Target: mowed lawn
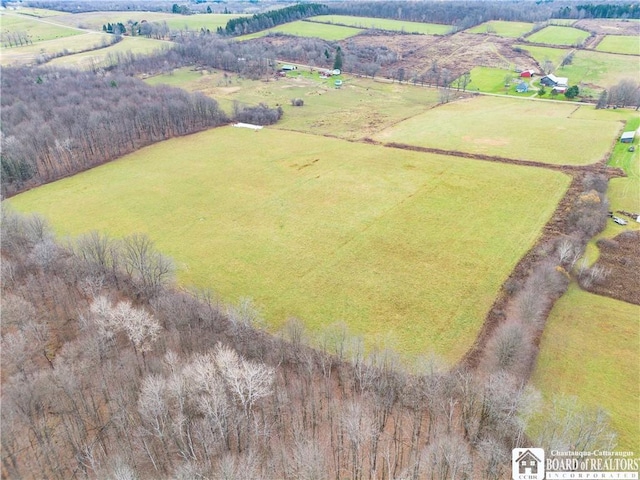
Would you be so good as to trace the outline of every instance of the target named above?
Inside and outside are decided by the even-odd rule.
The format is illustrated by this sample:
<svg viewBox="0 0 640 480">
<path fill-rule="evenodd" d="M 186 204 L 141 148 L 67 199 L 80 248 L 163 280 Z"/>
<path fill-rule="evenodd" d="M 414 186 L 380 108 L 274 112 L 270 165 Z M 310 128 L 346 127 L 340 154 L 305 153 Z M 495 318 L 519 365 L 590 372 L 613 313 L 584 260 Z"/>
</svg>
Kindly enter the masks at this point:
<svg viewBox="0 0 640 480">
<path fill-rule="evenodd" d="M 7 33 L 25 32 L 33 43 L 77 35 L 85 33 L 80 30 L 50 23 L 49 20 L 42 20 L 35 17 L 30 17 L 12 13 L 3 12 L 0 16 L 0 20 L 2 40 L 2 47 L 9 47 L 9 40 L 7 37 Z"/>
<path fill-rule="evenodd" d="M 582 405 L 594 408 L 601 406 L 611 415 L 613 425 L 619 434 L 619 441 L 616 450 L 640 451 L 640 412 L 638 406 L 640 394 L 639 380 L 640 376 L 640 366 L 638 362 L 640 306 L 584 292 L 573 284 L 566 293 L 554 306 L 543 334 L 537 366 L 532 382 L 547 398 L 559 394 L 577 396 Z"/>
<path fill-rule="evenodd" d="M 564 104 L 492 97 L 485 96 L 462 100 L 443 105 L 384 130 L 375 136 L 376 140 L 465 152 L 492 155 L 521 160 L 530 160 L 553 164 L 580 165 L 595 163 L 606 156 L 621 126 L 619 122 L 605 115 L 595 119 L 572 118 L 574 114 L 582 108 L 593 109 L 592 106 L 577 106 L 573 104 Z"/>
<path fill-rule="evenodd" d="M 522 96 L 531 97 L 536 93 L 537 89 L 530 87 L 528 91 L 524 93 L 519 93 L 515 91 L 516 86 L 522 82 L 529 84 L 532 78 L 520 78 L 518 73 L 508 70 L 491 67 L 479 67 L 474 67 L 470 72 L 470 82 L 467 87 L 467 91 L 478 91 L 492 93 L 511 94 L 515 96 Z M 456 85 L 455 80 L 453 85 Z"/>
<path fill-rule="evenodd" d="M 466 31 L 467 33 L 486 34 L 494 34 L 502 37 L 517 38 L 527 33 L 533 29 L 534 23 L 501 21 L 496 20 L 494 21 L 489 21 L 476 26 Z"/>
<path fill-rule="evenodd" d="M 59 235 L 76 235 L 95 229 L 120 236 L 136 232 L 149 234 L 159 249 L 175 259 L 181 283 L 214 289 L 226 303 L 251 297 L 274 329 L 291 317 L 298 317 L 314 331 L 343 320 L 354 334 L 364 335 L 368 347 L 377 343 L 393 346 L 408 355 L 433 351 L 454 363 L 471 346 L 500 287 L 522 255 L 530 248 L 568 186 L 569 177 L 553 171 L 423 154 L 298 133 L 224 127 L 150 146 L 119 160 L 14 197 L 9 201 L 20 211 L 40 211 L 50 219 Z"/>
<path fill-rule="evenodd" d="M 319 16 L 311 17 L 306 21 L 332 24 L 343 25 L 365 29 L 375 29 L 413 33 L 435 35 L 445 35 L 453 29 L 451 25 L 404 21 L 370 17 L 361 17 L 342 15 L 321 15 Z"/>
<path fill-rule="evenodd" d="M 362 29 L 344 26 L 310 22 L 300 20 L 281 25 L 262 31 L 247 35 L 236 37 L 239 40 L 247 40 L 260 37 L 265 36 L 271 33 L 279 33 L 302 37 L 308 37 L 319 38 L 324 40 L 335 41 L 342 40 L 354 36 L 363 31 Z"/>
<path fill-rule="evenodd" d="M 640 55 L 640 39 L 636 36 L 606 35 L 596 47 L 596 50 L 606 52 L 626 54 Z"/>
<path fill-rule="evenodd" d="M 554 26 L 548 26 L 529 36 L 527 40 L 531 42 L 541 43 L 553 45 L 565 45 L 570 46 L 582 43 L 590 34 L 586 31 L 571 27 L 552 25 Z"/>
</svg>

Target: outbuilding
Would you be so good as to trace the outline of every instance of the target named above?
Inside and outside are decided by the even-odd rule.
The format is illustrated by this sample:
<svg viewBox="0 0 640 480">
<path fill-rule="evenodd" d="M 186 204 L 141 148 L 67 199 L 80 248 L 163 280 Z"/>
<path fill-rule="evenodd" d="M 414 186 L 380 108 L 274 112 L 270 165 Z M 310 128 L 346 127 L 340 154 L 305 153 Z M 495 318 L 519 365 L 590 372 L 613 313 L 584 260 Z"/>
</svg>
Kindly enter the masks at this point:
<svg viewBox="0 0 640 480">
<path fill-rule="evenodd" d="M 522 70 L 524 71 L 520 72 L 520 77 L 526 78 L 530 78 L 534 75 L 534 71 L 532 70 Z"/>
<path fill-rule="evenodd" d="M 545 86 L 552 87 L 568 87 L 568 78 L 564 77 L 557 77 L 553 74 L 549 74 L 540 79 L 540 83 Z"/>
<path fill-rule="evenodd" d="M 635 137 L 635 131 L 627 131 L 622 134 L 620 138 L 620 142 L 625 143 L 632 143 Z"/>
<path fill-rule="evenodd" d="M 297 67 L 293 65 L 290 65 L 286 64 L 288 65 L 283 65 L 281 69 L 283 71 L 292 71 L 297 69 Z"/>
<path fill-rule="evenodd" d="M 528 84 L 524 82 L 520 82 L 516 87 L 516 92 L 519 93 L 524 93 L 528 92 Z"/>
</svg>

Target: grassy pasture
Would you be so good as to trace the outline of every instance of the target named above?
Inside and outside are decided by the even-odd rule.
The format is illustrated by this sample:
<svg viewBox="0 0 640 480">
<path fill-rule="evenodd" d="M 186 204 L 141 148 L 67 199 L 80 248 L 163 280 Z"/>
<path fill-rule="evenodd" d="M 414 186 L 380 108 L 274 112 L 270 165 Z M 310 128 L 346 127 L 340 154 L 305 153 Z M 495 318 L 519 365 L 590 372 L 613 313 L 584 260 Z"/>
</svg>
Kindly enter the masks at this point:
<svg viewBox="0 0 640 480">
<path fill-rule="evenodd" d="M 271 327 L 277 327 L 292 315 L 301 319 L 314 331 L 337 321 L 345 321 L 352 332 L 365 336 L 366 345 L 389 343 L 408 355 L 433 351 L 454 362 L 470 347 L 501 283 L 535 239 L 567 187 L 569 178 L 559 172 L 436 156 L 271 129 L 256 132 L 241 128 L 225 127 L 157 144 L 111 163 L 16 196 L 10 201 L 19 211 L 39 211 L 48 216 L 58 233 L 76 235 L 91 229 L 105 230 L 117 236 L 137 232 L 149 233 L 162 251 L 176 259 L 181 282 L 212 288 L 227 302 L 251 296 Z"/>
<path fill-rule="evenodd" d="M 467 33 L 486 34 L 494 34 L 502 37 L 517 38 L 531 31 L 534 25 L 533 23 L 521 22 L 497 21 L 488 21 L 472 28 L 466 31 Z"/>
<path fill-rule="evenodd" d="M 9 12 L 17 13 L 23 15 L 35 17 L 39 18 L 59 16 L 60 15 L 64 15 L 65 13 L 59 11 L 47 9 L 40 8 L 26 7 L 20 7 L 15 9 L 13 8 L 6 10 Z"/>
<path fill-rule="evenodd" d="M 374 137 L 379 141 L 404 143 L 412 145 L 501 156 L 510 158 L 537 161 L 554 164 L 581 165 L 590 164 L 602 159 L 607 153 L 620 127 L 619 123 L 604 115 L 597 120 L 573 118 L 573 114 L 583 108 L 590 109 L 594 107 L 534 101 L 524 101 L 484 96 L 454 102 L 439 107 L 388 128 Z"/>
<path fill-rule="evenodd" d="M 66 27 L 61 25 L 57 25 L 37 18 L 4 12 L 0 16 L 1 29 L 2 35 L 2 45 L 6 48 L 9 44 L 4 35 L 9 32 L 26 32 L 30 37 L 33 43 L 77 35 L 84 33 L 80 30 Z"/>
<path fill-rule="evenodd" d="M 72 67 L 86 69 L 96 66 L 108 66 L 111 62 L 110 55 L 129 52 L 138 53 L 150 53 L 159 49 L 165 48 L 170 42 L 139 37 L 123 37 L 122 41 L 106 48 L 94 51 L 90 51 L 53 59 L 49 64 L 52 65 Z"/>
<path fill-rule="evenodd" d="M 383 129 L 427 110 L 438 103 L 436 90 L 403 85 L 375 82 L 370 79 L 347 77 L 341 89 L 336 89 L 332 79 L 320 80 L 316 70 L 313 74 L 306 70 L 297 70 L 288 77 L 269 82 L 255 81 L 227 76 L 220 72 L 194 72 L 187 69 L 178 69 L 171 75 L 163 75 L 145 79 L 152 84 L 164 83 L 184 88 L 190 91 L 199 91 L 218 100 L 223 108 L 230 112 L 234 101 L 254 105 L 264 101 L 270 105 L 281 104 L 285 112 L 283 119 L 273 128 L 320 134 L 326 134 L 354 140 L 370 136 Z M 292 107 L 289 102 L 293 98 L 302 98 L 305 102 L 303 107 Z"/>
<path fill-rule="evenodd" d="M 70 15 L 63 15 L 59 17 L 51 18 L 52 21 L 74 27 L 98 31 L 102 31 L 102 26 L 108 23 L 122 23 L 126 25 L 128 21 L 139 22 L 143 20 L 150 22 L 168 20 L 185 16 L 168 13 L 158 12 L 122 11 L 99 11 L 97 12 L 87 12 Z"/>
<path fill-rule="evenodd" d="M 448 33 L 453 27 L 449 25 L 404 21 L 388 19 L 368 17 L 361 17 L 342 15 L 321 15 L 306 19 L 308 21 L 331 24 L 344 25 L 364 29 L 379 29 L 384 30 L 433 35 L 443 35 Z"/>
<path fill-rule="evenodd" d="M 628 56 L 587 50 L 576 50 L 572 64 L 564 67 L 559 67 L 562 60 L 570 50 L 556 48 L 518 45 L 527 51 L 541 64 L 548 58 L 558 67 L 554 73 L 559 76 L 568 77 L 570 84 L 585 84 L 601 88 L 608 88 L 625 78 L 636 78 L 638 71 L 637 59 Z"/>
<path fill-rule="evenodd" d="M 343 40 L 350 37 L 354 36 L 363 31 L 362 29 L 337 25 L 333 25 L 314 22 L 308 22 L 300 20 L 277 26 L 270 29 L 243 36 L 237 37 L 238 40 L 246 40 L 263 37 L 271 33 L 280 33 L 302 37 L 313 37 L 331 41 Z"/>
<path fill-rule="evenodd" d="M 187 16 L 181 15 L 174 15 L 165 20 L 172 30 L 194 30 L 198 31 L 202 28 L 208 29 L 212 32 L 215 32 L 218 27 L 225 27 L 227 23 L 230 19 L 247 16 L 249 15 L 231 14 L 200 14 Z"/>
<path fill-rule="evenodd" d="M 638 406 L 640 369 L 638 359 L 640 307 L 620 301 L 582 291 L 574 284 L 555 305 L 547 322 L 542 341 L 536 369 L 532 382 L 547 397 L 557 394 L 577 396 L 581 404 L 593 408 L 601 406 L 610 413 L 613 425 L 620 435 L 617 450 L 640 450 L 640 413 Z"/>
<path fill-rule="evenodd" d="M 536 89 L 530 88 L 528 92 L 520 94 L 515 91 L 515 88 L 521 81 L 518 73 L 508 70 L 491 67 L 474 67 L 471 71 L 471 81 L 467 87 L 467 91 L 478 91 L 490 93 L 511 94 L 509 95 L 530 97 L 536 93 Z M 523 78 L 522 81 L 529 84 L 530 78 Z M 509 79 L 509 86 L 505 87 L 505 80 Z"/>
<path fill-rule="evenodd" d="M 571 27 L 551 25 L 544 28 L 526 38 L 527 40 L 533 42 L 554 45 L 566 45 L 568 46 L 580 44 L 589 36 L 589 33 L 585 31 Z"/>
<path fill-rule="evenodd" d="M 0 63 L 2 66 L 16 64 L 31 64 L 35 63 L 36 59 L 42 55 L 50 55 L 65 51 L 72 52 L 80 52 L 100 46 L 102 43 L 110 40 L 112 36 L 108 34 L 98 33 L 84 33 L 86 34 L 77 35 L 41 42 L 31 45 L 16 47 L 4 50 L 0 58 Z"/>
<path fill-rule="evenodd" d="M 608 35 L 606 35 L 596 47 L 596 50 L 604 52 L 627 54 L 640 55 L 640 40 L 637 36 Z"/>
</svg>

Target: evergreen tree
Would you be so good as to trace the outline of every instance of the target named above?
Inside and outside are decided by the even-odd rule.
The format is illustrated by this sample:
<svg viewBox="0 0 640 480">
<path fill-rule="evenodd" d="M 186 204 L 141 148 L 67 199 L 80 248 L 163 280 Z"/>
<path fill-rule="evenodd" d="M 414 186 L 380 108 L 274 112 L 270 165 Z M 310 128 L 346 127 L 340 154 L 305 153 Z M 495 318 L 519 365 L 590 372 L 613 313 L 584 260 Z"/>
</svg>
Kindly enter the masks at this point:
<svg viewBox="0 0 640 480">
<path fill-rule="evenodd" d="M 342 70 L 343 64 L 343 55 L 340 47 L 337 47 L 333 67 L 333 69 Z"/>
</svg>

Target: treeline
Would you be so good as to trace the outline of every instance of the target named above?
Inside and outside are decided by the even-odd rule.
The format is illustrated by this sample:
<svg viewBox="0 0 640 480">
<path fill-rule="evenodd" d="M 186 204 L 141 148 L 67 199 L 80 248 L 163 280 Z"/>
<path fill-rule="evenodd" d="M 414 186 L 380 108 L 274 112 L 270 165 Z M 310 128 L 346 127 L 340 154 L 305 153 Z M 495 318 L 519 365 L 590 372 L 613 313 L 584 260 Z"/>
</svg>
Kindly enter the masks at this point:
<svg viewBox="0 0 640 480">
<path fill-rule="evenodd" d="M 172 263 L 155 250 L 147 237 L 135 235 L 119 240 L 94 232 L 62 245 L 54 240 L 46 223 L 39 216 L 20 216 L 3 204 L 1 231 L 3 320 L 1 326 L 3 358 L 1 400 L 2 477 L 10 478 L 124 478 L 335 479 L 510 479 L 511 447 L 532 445 L 558 449 L 612 449 L 603 413 L 584 411 L 569 399 L 561 402 L 563 409 L 537 420 L 543 434 L 527 439 L 525 433 L 533 412 L 540 408 L 540 396 L 499 365 L 486 375 L 476 376 L 463 369 L 447 370 L 433 357 L 402 367 L 397 355 L 388 349 L 365 352 L 361 339 L 351 336 L 344 325 L 333 325 L 312 336 L 298 320 L 290 319 L 279 336 L 272 336 L 255 327 L 262 324 L 259 314 L 247 300 L 227 307 L 206 292 L 190 294 L 172 287 Z"/>
<path fill-rule="evenodd" d="M 118 74 L 99 74 L 58 69 L 4 68 L 2 78 L 2 140 L 1 163 L 3 195 L 10 195 L 29 187 L 52 181 L 124 155 L 152 143 L 227 123 L 229 120 L 216 101 L 201 94 L 191 94 L 179 89 L 167 87 L 152 87 L 137 79 Z"/>
<path fill-rule="evenodd" d="M 327 6 L 315 3 L 300 3 L 296 5 L 253 15 L 252 17 L 241 17 L 229 20 L 224 28 L 218 27 L 217 32 L 222 35 L 227 35 L 234 36 L 252 33 L 267 29 L 282 24 L 316 15 L 324 14 L 328 12 Z"/>
<path fill-rule="evenodd" d="M 557 13 L 554 17 L 561 18 L 577 19 L 592 18 L 611 18 L 634 19 L 640 18 L 640 5 L 637 3 L 622 4 L 612 3 L 602 3 L 599 4 L 568 5 L 559 9 Z"/>
</svg>

